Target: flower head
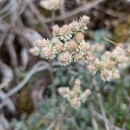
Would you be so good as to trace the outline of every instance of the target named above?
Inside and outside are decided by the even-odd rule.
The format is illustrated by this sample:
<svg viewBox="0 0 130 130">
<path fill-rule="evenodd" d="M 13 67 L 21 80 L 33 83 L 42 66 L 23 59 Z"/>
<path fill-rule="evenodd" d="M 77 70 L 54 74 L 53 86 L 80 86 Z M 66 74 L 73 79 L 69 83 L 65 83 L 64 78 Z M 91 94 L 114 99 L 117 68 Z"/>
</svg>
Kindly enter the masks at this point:
<svg viewBox="0 0 130 130">
<path fill-rule="evenodd" d="M 105 70 L 101 71 L 101 75 L 102 79 L 106 81 L 106 80 L 109 81 L 110 81 L 110 80 L 112 77 L 112 72 L 110 70 L 104 69 Z"/>
<path fill-rule="evenodd" d="M 90 50 L 90 45 L 87 43 L 84 42 L 80 44 L 81 51 L 85 52 L 83 53 L 88 52 L 89 48 Z"/>
<path fill-rule="evenodd" d="M 66 47 L 69 52 L 71 52 L 75 51 L 77 47 L 77 43 L 73 40 L 69 40 L 71 41 L 67 41 L 65 44 Z"/>
<path fill-rule="evenodd" d="M 36 56 L 38 56 L 40 53 L 40 49 L 37 47 L 33 47 L 35 48 L 32 48 L 28 51 L 31 51 L 29 52 Z"/>
<path fill-rule="evenodd" d="M 47 47 L 44 47 L 41 51 L 41 57 L 48 59 L 50 59 L 54 58 L 54 54 L 51 48 Z"/>
<path fill-rule="evenodd" d="M 52 28 L 52 32 L 54 36 L 59 36 L 60 34 L 60 27 L 58 25 L 54 25 Z"/>
<path fill-rule="evenodd" d="M 84 34 L 81 32 L 79 32 L 75 34 L 75 38 L 74 36 L 76 42 L 79 43 L 83 41 L 84 39 Z"/>
<path fill-rule="evenodd" d="M 79 62 L 79 61 L 83 61 L 84 59 L 84 58 L 83 54 L 79 53 L 78 53 L 74 55 L 74 61 Z"/>
<path fill-rule="evenodd" d="M 75 98 L 70 101 L 71 106 L 75 108 L 79 108 L 81 104 L 81 101 L 77 98 Z"/>
<path fill-rule="evenodd" d="M 59 64 L 61 65 L 65 65 L 63 66 L 70 64 L 72 60 L 72 56 L 71 53 L 67 52 L 64 52 L 60 54 L 58 58 Z"/>
<path fill-rule="evenodd" d="M 73 22 L 69 24 L 70 29 L 74 32 L 78 32 L 80 30 L 80 26 L 78 22 L 77 21 L 73 21 Z"/>
</svg>

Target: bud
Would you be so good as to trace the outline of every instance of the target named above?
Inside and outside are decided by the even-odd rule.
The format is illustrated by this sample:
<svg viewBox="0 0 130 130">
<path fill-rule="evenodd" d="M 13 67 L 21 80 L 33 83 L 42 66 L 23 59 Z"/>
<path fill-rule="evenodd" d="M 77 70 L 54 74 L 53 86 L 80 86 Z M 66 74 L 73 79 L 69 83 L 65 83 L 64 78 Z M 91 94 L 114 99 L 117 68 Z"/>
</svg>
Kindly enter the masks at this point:
<svg viewBox="0 0 130 130">
<path fill-rule="evenodd" d="M 69 94 L 70 99 L 72 99 L 76 98 L 77 94 L 75 93 L 77 92 L 71 91 Z"/>
<path fill-rule="evenodd" d="M 90 61 L 95 61 L 95 59 L 96 59 L 94 55 L 90 54 L 87 56 L 87 59 Z"/>
<path fill-rule="evenodd" d="M 75 84 L 73 88 L 73 91 L 77 93 L 79 93 L 81 91 L 81 87 L 82 86 L 78 85 Z"/>
<path fill-rule="evenodd" d="M 80 23 L 87 25 L 89 23 L 90 19 L 89 17 L 84 15 L 84 17 L 83 15 L 80 19 Z"/>
<path fill-rule="evenodd" d="M 82 54 L 78 53 L 74 55 L 74 60 L 77 61 L 82 61 L 84 58 Z"/>
<path fill-rule="evenodd" d="M 48 59 L 52 57 L 53 53 L 51 49 L 52 48 L 46 47 L 44 47 L 41 51 L 41 57 Z"/>
<path fill-rule="evenodd" d="M 91 72 L 93 72 L 95 69 L 96 68 L 92 65 L 87 65 L 87 69 Z"/>
<path fill-rule="evenodd" d="M 60 27 L 58 25 L 54 25 L 52 28 L 52 33 L 53 31 L 54 36 L 58 36 L 60 33 Z"/>
<path fill-rule="evenodd" d="M 114 67 L 115 67 L 116 62 L 115 61 L 111 61 L 111 60 L 107 63 L 107 67 L 111 69 Z"/>
<path fill-rule="evenodd" d="M 113 71 L 112 76 L 114 79 L 119 79 L 120 78 L 120 74 L 118 72 L 114 72 Z"/>
<path fill-rule="evenodd" d="M 60 54 L 58 58 L 59 63 L 62 65 L 69 65 L 67 64 L 71 63 L 72 59 L 72 55 L 68 52 L 64 52 Z"/>
<path fill-rule="evenodd" d="M 37 47 L 33 47 L 35 48 L 32 48 L 28 51 L 31 51 L 29 52 L 36 56 L 39 55 L 40 51 L 41 50 Z"/>
<path fill-rule="evenodd" d="M 58 89 L 58 93 L 63 96 L 65 97 L 69 94 L 70 90 L 69 88 L 65 87 L 61 87 L 59 88 Z"/>
<path fill-rule="evenodd" d="M 84 43 L 82 44 L 81 45 L 81 50 L 86 53 L 90 48 L 90 45 L 88 43 Z"/>
<path fill-rule="evenodd" d="M 70 41 L 65 43 L 65 45 L 67 48 L 67 50 L 71 52 L 76 50 L 77 46 L 77 43 L 73 40 Z"/>
<path fill-rule="evenodd" d="M 80 32 L 79 32 L 77 33 L 76 33 L 74 37 L 76 42 L 79 43 L 83 41 L 84 39 L 84 34 Z"/>
<path fill-rule="evenodd" d="M 91 94 L 91 90 L 90 89 L 86 89 L 84 93 L 84 94 L 86 97 L 90 95 Z"/>
<path fill-rule="evenodd" d="M 75 81 L 75 85 L 80 86 L 81 84 L 81 83 L 80 79 L 76 79 Z"/>
<path fill-rule="evenodd" d="M 86 89 L 85 92 L 82 93 L 80 97 L 81 101 L 84 102 L 86 101 L 87 97 L 91 94 L 91 90 L 90 89 Z"/>
<path fill-rule="evenodd" d="M 71 28 L 67 25 L 66 24 L 62 26 L 64 27 L 61 28 L 61 35 L 65 35 L 66 36 L 71 34 Z"/>
<path fill-rule="evenodd" d="M 59 52 L 63 51 L 64 48 L 62 43 L 58 43 L 56 44 L 55 44 L 54 48 L 55 48 L 57 52 Z"/>
<path fill-rule="evenodd" d="M 105 68 L 105 63 L 102 61 L 101 60 L 98 64 L 98 68 L 102 70 Z"/>
<path fill-rule="evenodd" d="M 79 99 L 75 98 L 72 100 L 70 100 L 71 106 L 75 108 L 76 108 L 80 107 L 81 103 L 81 101 Z"/>
<path fill-rule="evenodd" d="M 47 43 L 47 40 L 43 39 L 42 40 L 38 40 L 34 42 L 34 45 L 39 48 L 40 48 L 44 47 Z"/>
<path fill-rule="evenodd" d="M 108 81 L 112 78 L 112 74 L 111 71 L 110 71 L 106 69 L 102 71 L 101 72 L 101 76 L 103 80 L 107 80 Z"/>
<path fill-rule="evenodd" d="M 111 55 L 110 51 L 107 51 L 103 54 L 107 57 L 109 57 Z"/>
<path fill-rule="evenodd" d="M 79 28 L 79 23 L 77 21 L 73 21 L 70 25 L 69 23 L 69 27 L 70 27 L 72 31 L 79 31 L 80 27 Z"/>
</svg>

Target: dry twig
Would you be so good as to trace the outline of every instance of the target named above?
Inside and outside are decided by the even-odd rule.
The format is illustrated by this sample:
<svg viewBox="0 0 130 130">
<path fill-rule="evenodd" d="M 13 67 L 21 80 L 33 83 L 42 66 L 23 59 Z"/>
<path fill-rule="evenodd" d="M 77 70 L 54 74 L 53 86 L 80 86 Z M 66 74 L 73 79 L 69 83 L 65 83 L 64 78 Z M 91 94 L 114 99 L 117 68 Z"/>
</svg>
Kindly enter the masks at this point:
<svg viewBox="0 0 130 130">
<path fill-rule="evenodd" d="M 75 9 L 71 11 L 65 12 L 64 15 L 59 16 L 55 17 L 55 19 L 53 20 L 58 21 L 63 20 L 75 15 L 76 15 L 82 12 L 87 11 L 91 9 L 99 4 L 105 0 L 94 0 L 96 1 L 91 2 L 76 8 L 77 9 Z M 45 23 L 50 22 L 53 21 L 51 20 L 53 19 L 48 19 L 43 22 L 47 22 Z"/>
<path fill-rule="evenodd" d="M 40 71 L 47 70 L 47 69 L 50 70 L 51 68 L 49 64 L 45 62 L 38 62 L 38 63 L 34 65 L 30 71 L 29 73 L 28 71 L 28 73 L 22 81 L 15 87 L 6 94 L 5 98 L 1 104 L 0 105 L 0 109 L 5 105 L 8 98 L 16 93 L 23 88 L 30 78 L 36 73 Z"/>
<path fill-rule="evenodd" d="M 119 47 L 125 51 L 129 54 L 130 54 L 130 52 L 126 49 L 123 47 L 119 45 L 115 42 L 105 37 L 103 39 L 113 44 L 114 44 L 114 45 Z"/>
</svg>

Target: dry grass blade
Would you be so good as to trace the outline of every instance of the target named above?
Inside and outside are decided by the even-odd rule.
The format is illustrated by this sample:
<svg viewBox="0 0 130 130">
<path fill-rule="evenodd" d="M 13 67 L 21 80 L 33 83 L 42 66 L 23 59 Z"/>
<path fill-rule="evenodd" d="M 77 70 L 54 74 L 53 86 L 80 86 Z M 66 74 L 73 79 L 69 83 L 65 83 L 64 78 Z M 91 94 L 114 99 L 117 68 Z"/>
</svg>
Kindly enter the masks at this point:
<svg viewBox="0 0 130 130">
<path fill-rule="evenodd" d="M 115 42 L 105 37 L 103 39 L 113 44 L 114 44 L 114 45 L 119 47 L 125 51 L 129 54 L 130 54 L 130 52 L 126 49 L 123 47 L 119 45 Z"/>
</svg>

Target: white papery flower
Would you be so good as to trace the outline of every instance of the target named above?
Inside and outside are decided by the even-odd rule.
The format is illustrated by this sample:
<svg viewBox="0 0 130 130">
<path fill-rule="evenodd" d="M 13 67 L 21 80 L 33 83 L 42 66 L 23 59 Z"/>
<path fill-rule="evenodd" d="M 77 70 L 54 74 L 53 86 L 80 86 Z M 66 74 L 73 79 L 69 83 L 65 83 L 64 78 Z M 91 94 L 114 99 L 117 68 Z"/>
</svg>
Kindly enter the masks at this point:
<svg viewBox="0 0 130 130">
<path fill-rule="evenodd" d="M 62 0 L 44 0 L 40 1 L 40 6 L 48 10 L 56 10 L 60 8 L 60 5 Z"/>
</svg>

